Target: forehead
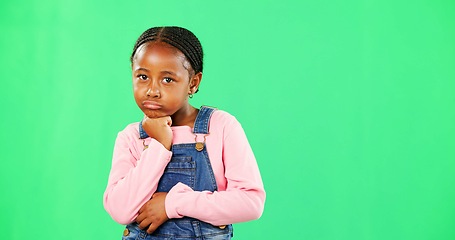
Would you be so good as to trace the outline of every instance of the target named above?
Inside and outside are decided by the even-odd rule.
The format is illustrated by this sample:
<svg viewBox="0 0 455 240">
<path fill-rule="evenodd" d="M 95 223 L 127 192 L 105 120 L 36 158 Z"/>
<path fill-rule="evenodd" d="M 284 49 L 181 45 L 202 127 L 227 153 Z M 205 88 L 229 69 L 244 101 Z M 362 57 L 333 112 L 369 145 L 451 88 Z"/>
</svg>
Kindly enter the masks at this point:
<svg viewBox="0 0 455 240">
<path fill-rule="evenodd" d="M 134 56 L 133 61 L 133 66 L 138 66 L 142 67 L 147 66 L 155 66 L 153 67 L 165 66 L 173 68 L 182 68 L 186 70 L 186 64 L 187 60 L 184 54 L 176 48 L 166 43 L 162 42 L 147 42 L 140 46 L 137 50 Z"/>
</svg>

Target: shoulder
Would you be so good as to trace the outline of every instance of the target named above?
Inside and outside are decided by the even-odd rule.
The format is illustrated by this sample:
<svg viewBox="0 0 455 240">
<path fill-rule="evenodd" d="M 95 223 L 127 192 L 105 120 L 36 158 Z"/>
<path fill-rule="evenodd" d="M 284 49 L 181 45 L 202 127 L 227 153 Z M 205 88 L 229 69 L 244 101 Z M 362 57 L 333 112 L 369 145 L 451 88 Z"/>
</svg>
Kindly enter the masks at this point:
<svg viewBox="0 0 455 240">
<path fill-rule="evenodd" d="M 211 117 L 210 123 L 211 125 L 213 124 L 220 125 L 224 126 L 228 124 L 232 124 L 234 122 L 238 122 L 236 118 L 234 116 L 227 112 L 223 110 L 218 110 L 214 111 Z"/>
<path fill-rule="evenodd" d="M 218 110 L 214 111 L 211 117 L 210 124 L 210 129 L 213 130 L 217 131 L 221 131 L 225 134 L 235 129 L 242 129 L 241 125 L 235 116 L 223 110 Z"/>
<path fill-rule="evenodd" d="M 139 122 L 135 122 L 129 124 L 122 130 L 118 133 L 118 137 L 126 138 L 131 139 L 138 139 L 139 137 Z"/>
</svg>

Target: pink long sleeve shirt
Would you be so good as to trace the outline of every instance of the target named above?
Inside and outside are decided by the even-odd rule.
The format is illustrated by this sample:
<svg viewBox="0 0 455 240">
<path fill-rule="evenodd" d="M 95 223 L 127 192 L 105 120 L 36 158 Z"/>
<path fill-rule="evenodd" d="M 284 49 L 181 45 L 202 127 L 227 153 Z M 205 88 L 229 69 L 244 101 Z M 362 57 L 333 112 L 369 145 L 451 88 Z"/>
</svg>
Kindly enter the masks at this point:
<svg viewBox="0 0 455 240">
<path fill-rule="evenodd" d="M 256 160 L 240 123 L 231 115 L 218 109 L 213 114 L 210 121 L 209 130 L 210 134 L 206 136 L 206 147 L 217 184 L 218 190 L 214 192 L 202 191 L 195 191 L 183 183 L 179 183 L 170 190 L 165 199 L 165 208 L 168 218 L 181 218 L 185 216 L 192 217 L 216 225 L 223 225 L 252 220 L 259 218 L 263 211 L 265 199 L 265 192 Z M 106 210 L 114 220 L 121 224 L 128 224 L 135 221 L 139 210 L 151 197 L 157 188 L 159 180 L 172 156 L 172 152 L 167 150 L 161 143 L 151 138 L 139 139 L 139 123 L 134 123 L 129 125 L 118 134 L 115 145 L 111 170 L 103 201 Z M 176 126 L 172 128 L 173 134 L 173 144 L 188 143 L 195 143 L 195 136 L 189 126 Z M 149 146 L 144 151 L 144 145 Z"/>
</svg>

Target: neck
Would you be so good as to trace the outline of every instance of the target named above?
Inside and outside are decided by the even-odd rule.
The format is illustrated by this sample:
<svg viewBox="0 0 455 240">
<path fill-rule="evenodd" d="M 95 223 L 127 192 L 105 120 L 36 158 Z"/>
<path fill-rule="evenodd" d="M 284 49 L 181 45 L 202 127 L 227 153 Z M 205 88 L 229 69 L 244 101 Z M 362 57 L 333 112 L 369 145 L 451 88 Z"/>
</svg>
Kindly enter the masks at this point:
<svg viewBox="0 0 455 240">
<path fill-rule="evenodd" d="M 195 108 L 189 104 L 188 104 L 184 107 L 183 107 L 171 116 L 172 120 L 172 126 L 188 126 L 192 128 L 198 112 L 196 108 Z"/>
</svg>

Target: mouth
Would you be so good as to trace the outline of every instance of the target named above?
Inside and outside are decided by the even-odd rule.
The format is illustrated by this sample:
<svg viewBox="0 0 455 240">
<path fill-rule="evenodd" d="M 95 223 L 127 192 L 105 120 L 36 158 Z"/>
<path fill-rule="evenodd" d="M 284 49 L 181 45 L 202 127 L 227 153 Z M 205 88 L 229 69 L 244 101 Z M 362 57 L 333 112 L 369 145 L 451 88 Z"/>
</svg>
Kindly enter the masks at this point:
<svg viewBox="0 0 455 240">
<path fill-rule="evenodd" d="M 162 105 L 156 102 L 152 101 L 143 101 L 142 104 L 145 108 L 152 110 L 157 110 L 162 108 Z"/>
</svg>

